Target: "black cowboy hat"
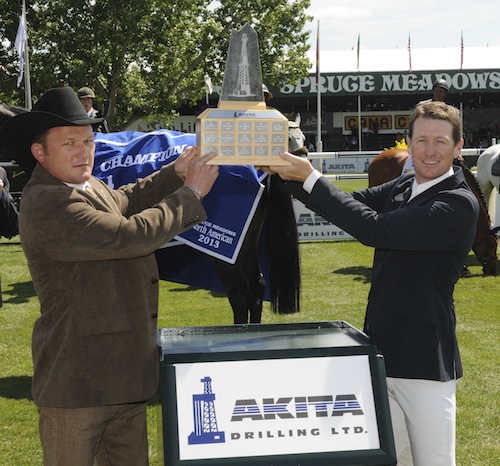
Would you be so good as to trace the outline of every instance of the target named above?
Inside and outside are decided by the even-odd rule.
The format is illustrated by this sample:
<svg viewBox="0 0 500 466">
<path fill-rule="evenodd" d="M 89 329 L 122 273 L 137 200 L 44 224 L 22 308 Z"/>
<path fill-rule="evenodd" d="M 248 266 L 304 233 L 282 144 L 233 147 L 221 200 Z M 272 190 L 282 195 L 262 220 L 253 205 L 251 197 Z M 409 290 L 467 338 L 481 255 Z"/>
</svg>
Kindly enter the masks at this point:
<svg viewBox="0 0 500 466">
<path fill-rule="evenodd" d="M 5 123 L 0 129 L 0 142 L 3 150 L 2 159 L 8 157 L 14 160 L 30 175 L 37 162 L 31 154 L 31 145 L 37 136 L 49 129 L 62 126 L 82 126 L 91 125 L 102 122 L 105 118 L 93 118 L 88 116 L 75 91 L 68 87 L 50 89 L 43 94 L 31 111 L 17 115 Z"/>
</svg>

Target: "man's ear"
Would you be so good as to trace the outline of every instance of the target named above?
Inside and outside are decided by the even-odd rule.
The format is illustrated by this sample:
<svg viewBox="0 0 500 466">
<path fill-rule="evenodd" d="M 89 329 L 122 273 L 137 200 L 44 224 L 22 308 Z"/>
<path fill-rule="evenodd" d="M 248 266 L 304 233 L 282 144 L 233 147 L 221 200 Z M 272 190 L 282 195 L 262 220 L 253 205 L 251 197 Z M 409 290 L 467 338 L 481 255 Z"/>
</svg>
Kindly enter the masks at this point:
<svg viewBox="0 0 500 466">
<path fill-rule="evenodd" d="M 31 152 L 32 154 L 39 163 L 43 163 L 44 159 L 44 149 L 42 144 L 40 143 L 33 143 L 31 146 Z"/>
<path fill-rule="evenodd" d="M 411 155 L 412 155 L 411 140 L 411 139 L 407 134 L 406 136 L 407 152 Z"/>
</svg>

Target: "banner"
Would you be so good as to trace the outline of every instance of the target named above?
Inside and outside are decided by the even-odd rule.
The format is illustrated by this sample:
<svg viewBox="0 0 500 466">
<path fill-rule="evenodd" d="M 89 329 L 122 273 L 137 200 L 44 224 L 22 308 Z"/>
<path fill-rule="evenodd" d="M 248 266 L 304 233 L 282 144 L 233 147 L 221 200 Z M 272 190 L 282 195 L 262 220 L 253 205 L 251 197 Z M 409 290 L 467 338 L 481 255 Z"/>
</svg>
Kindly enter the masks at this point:
<svg viewBox="0 0 500 466">
<path fill-rule="evenodd" d="M 265 174 L 261 175 L 252 166 L 221 166 L 218 178 L 212 190 L 202 201 L 208 216 L 208 220 L 199 224 L 174 239 L 204 253 L 233 264 L 236 259 L 264 188 L 261 181 Z M 149 175 L 177 158 L 187 146 L 196 145 L 196 135 L 166 130 L 159 130 L 147 133 L 129 131 L 114 133 L 96 133 L 95 141 L 96 147 L 94 169 L 94 175 L 114 189 Z"/>
</svg>

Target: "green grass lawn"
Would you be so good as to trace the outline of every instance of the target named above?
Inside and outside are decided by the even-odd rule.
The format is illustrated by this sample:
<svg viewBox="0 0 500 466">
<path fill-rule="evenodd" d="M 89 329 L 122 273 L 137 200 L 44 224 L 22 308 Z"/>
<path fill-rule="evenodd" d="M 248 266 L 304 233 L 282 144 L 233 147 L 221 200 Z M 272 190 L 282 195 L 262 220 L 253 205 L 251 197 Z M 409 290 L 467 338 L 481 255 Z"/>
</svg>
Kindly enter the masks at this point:
<svg viewBox="0 0 500 466">
<path fill-rule="evenodd" d="M 458 334 L 466 374 L 458 385 L 458 427 L 457 446 L 458 464 L 463 466 L 500 464 L 499 417 L 499 358 L 498 351 L 499 331 L 500 277 L 482 277 L 480 268 L 471 254 L 468 261 L 474 277 L 458 281 L 455 294 L 458 323 Z M 18 238 L 8 241 L 2 240 L 0 247 L 0 259 L 4 305 L 0 310 L 0 464 L 4 466 L 34 466 L 42 464 L 37 428 L 37 413 L 30 394 L 31 370 L 30 339 L 32 326 L 38 315 L 38 305 Z M 358 328 L 362 327 L 366 298 L 369 287 L 372 250 L 354 241 L 340 242 L 314 242 L 301 244 L 301 257 L 303 278 L 302 309 L 300 314 L 286 315 L 272 314 L 267 303 L 263 314 L 263 323 L 344 320 Z M 232 311 L 225 296 L 179 284 L 161 282 L 159 327 L 225 325 L 232 323 Z M 151 466 L 158 466 L 159 405 L 154 399 L 148 406 Z"/>
<path fill-rule="evenodd" d="M 459 341 L 462 353 L 465 376 L 459 381 L 457 394 L 458 402 L 457 462 L 459 466 L 495 466 L 500 464 L 499 415 L 500 398 L 499 377 L 500 277 L 482 277 L 480 267 L 472 254 L 468 257 L 468 265 L 474 277 L 458 281 L 455 294 Z M 30 386 L 32 371 L 30 344 L 32 326 L 39 313 L 38 304 L 18 237 L 11 240 L 0 239 L 0 269 L 4 302 L 0 312 L 0 466 L 37 466 L 42 464 L 40 443 L 38 438 L 37 413 L 31 398 Z M 277 315 L 272 313 L 267 302 L 263 314 L 263 323 L 345 320 L 357 328 L 362 327 L 367 296 L 370 284 L 372 249 L 353 241 L 339 242 L 313 242 L 301 244 L 302 284 L 301 313 L 291 315 Z M 175 283 L 161 282 L 159 322 L 160 327 L 228 325 L 232 323 L 232 311 L 225 296 Z M 160 466 L 158 437 L 159 403 L 152 399 L 148 409 L 151 466 Z M 350 182 L 344 189 L 358 189 L 360 182 Z"/>
</svg>

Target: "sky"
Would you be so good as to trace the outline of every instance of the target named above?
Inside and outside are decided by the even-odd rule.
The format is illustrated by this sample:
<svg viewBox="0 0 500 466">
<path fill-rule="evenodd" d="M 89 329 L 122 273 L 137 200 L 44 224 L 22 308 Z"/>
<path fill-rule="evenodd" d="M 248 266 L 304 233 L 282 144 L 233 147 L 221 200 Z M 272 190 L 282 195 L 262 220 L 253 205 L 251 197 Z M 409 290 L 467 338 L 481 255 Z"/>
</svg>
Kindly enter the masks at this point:
<svg viewBox="0 0 500 466">
<path fill-rule="evenodd" d="M 316 35 L 318 18 L 320 22 L 320 50 L 347 50 L 357 47 L 358 33 L 360 36 L 360 49 L 386 49 L 407 48 L 409 35 L 412 48 L 460 47 L 462 31 L 464 47 L 500 46 L 500 19 L 498 0 L 456 0 L 452 2 L 445 0 L 360 0 L 311 0 L 311 5 L 307 12 L 315 18 L 305 28 L 311 32 L 309 40 L 312 50 L 316 51 Z"/>
</svg>

